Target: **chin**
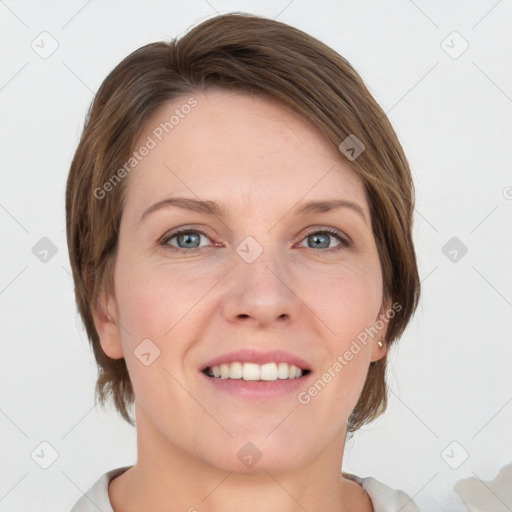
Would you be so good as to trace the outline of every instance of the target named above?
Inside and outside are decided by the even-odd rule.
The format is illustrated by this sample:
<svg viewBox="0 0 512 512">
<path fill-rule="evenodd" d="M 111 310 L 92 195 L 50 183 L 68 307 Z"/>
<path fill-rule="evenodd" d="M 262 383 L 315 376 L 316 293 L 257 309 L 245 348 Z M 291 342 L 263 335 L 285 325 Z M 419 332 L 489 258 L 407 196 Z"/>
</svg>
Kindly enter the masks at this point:
<svg viewBox="0 0 512 512">
<path fill-rule="evenodd" d="M 253 433 L 246 435 L 238 435 L 209 453 L 214 455 L 214 459 L 207 462 L 223 470 L 243 474 L 255 474 L 269 472 L 279 472 L 295 470 L 307 464 L 307 454 L 297 447 L 312 446 L 299 436 L 292 437 L 288 436 L 285 441 L 284 436 L 271 434 L 267 437 L 268 431 L 263 434 L 257 435 Z"/>
</svg>

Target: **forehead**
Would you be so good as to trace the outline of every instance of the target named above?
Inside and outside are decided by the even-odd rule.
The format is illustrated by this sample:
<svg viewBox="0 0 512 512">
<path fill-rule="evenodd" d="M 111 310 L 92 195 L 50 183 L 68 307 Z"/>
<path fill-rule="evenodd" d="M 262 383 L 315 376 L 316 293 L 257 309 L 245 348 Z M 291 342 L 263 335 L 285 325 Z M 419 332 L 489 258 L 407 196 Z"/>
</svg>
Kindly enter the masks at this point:
<svg viewBox="0 0 512 512">
<path fill-rule="evenodd" d="M 337 150 L 319 130 L 301 116 L 275 100 L 242 92 L 213 89 L 206 92 L 198 92 L 175 99 L 158 109 L 148 121 L 134 146 L 135 151 L 145 145 L 152 147 L 129 175 L 127 187 L 127 203 L 139 211 L 150 203 L 174 193 L 191 197 L 211 199 L 233 204 L 239 201 L 241 207 L 253 204 L 291 206 L 301 199 L 310 200 L 336 196 L 358 201 L 366 208 L 364 188 L 360 180 L 342 159 Z"/>
</svg>

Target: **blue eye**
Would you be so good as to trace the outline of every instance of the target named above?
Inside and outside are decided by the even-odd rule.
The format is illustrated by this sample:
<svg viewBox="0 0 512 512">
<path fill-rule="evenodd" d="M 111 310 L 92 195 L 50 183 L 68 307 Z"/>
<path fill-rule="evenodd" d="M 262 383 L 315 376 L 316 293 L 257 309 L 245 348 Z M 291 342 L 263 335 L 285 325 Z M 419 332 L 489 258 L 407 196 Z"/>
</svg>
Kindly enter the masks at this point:
<svg viewBox="0 0 512 512">
<path fill-rule="evenodd" d="M 166 248 L 173 252 L 195 252 L 208 246 L 200 246 L 202 236 L 209 240 L 209 237 L 203 231 L 195 229 L 186 229 L 174 232 L 167 236 L 161 241 L 161 245 L 166 246 Z M 301 240 L 310 241 L 312 245 L 308 247 L 316 250 L 321 249 L 327 249 L 330 251 L 336 251 L 345 248 L 351 247 L 351 242 L 347 237 L 337 230 L 332 228 L 321 228 L 309 233 Z M 329 247 L 330 243 L 329 238 L 334 238 L 338 240 L 339 244 L 333 247 Z M 169 243 L 176 238 L 177 245 Z"/>
<path fill-rule="evenodd" d="M 201 236 L 208 238 L 206 234 L 199 230 L 181 230 L 172 234 L 163 241 L 163 245 L 169 245 L 171 251 L 176 251 L 178 252 L 184 250 L 187 252 L 195 252 L 193 251 L 202 248 L 196 245 L 196 244 L 200 243 Z M 169 244 L 170 240 L 177 238 L 178 247 Z"/>
<path fill-rule="evenodd" d="M 330 228 L 325 228 L 321 230 L 316 230 L 311 232 L 306 236 L 304 240 L 309 241 L 311 240 L 313 245 L 311 248 L 316 249 L 321 248 L 325 248 L 333 250 L 338 250 L 343 248 L 347 248 L 351 246 L 350 240 L 337 230 Z M 335 238 L 340 242 L 337 246 L 333 247 L 329 247 L 329 237 Z"/>
</svg>

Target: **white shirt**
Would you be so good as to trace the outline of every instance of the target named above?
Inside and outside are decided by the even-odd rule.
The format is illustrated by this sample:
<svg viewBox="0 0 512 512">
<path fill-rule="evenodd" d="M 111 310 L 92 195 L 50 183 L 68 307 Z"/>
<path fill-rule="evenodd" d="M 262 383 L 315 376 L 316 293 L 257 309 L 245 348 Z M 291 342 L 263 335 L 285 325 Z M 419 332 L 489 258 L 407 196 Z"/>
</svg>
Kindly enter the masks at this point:
<svg viewBox="0 0 512 512">
<path fill-rule="evenodd" d="M 420 512 L 418 507 L 406 493 L 400 490 L 394 490 L 377 480 L 371 477 L 364 477 L 362 478 L 352 474 L 343 472 L 343 476 L 359 483 L 368 494 L 372 502 L 375 512 Z M 108 485 L 111 480 L 133 466 L 126 466 L 109 471 L 102 475 L 86 493 L 77 502 L 70 512 L 98 512 L 99 509 L 103 512 L 114 512 L 108 496 Z"/>
</svg>

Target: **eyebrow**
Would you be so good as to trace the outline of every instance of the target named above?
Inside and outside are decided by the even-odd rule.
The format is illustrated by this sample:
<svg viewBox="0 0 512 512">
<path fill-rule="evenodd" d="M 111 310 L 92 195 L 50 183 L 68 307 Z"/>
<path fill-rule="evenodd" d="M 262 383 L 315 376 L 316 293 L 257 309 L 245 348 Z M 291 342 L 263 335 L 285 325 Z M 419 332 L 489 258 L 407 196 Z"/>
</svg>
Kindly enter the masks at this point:
<svg viewBox="0 0 512 512">
<path fill-rule="evenodd" d="M 169 207 L 173 207 L 205 214 L 213 216 L 223 217 L 227 217 L 227 210 L 224 205 L 211 201 L 206 201 L 182 197 L 171 197 L 160 201 L 154 204 L 144 211 L 139 221 L 140 222 L 150 214 L 163 208 Z M 316 213 L 322 213 L 341 208 L 348 208 L 360 215 L 367 225 L 367 220 L 363 209 L 359 204 L 343 199 L 328 199 L 330 200 L 313 201 L 299 205 L 294 211 L 294 215 L 304 215 Z"/>
</svg>

